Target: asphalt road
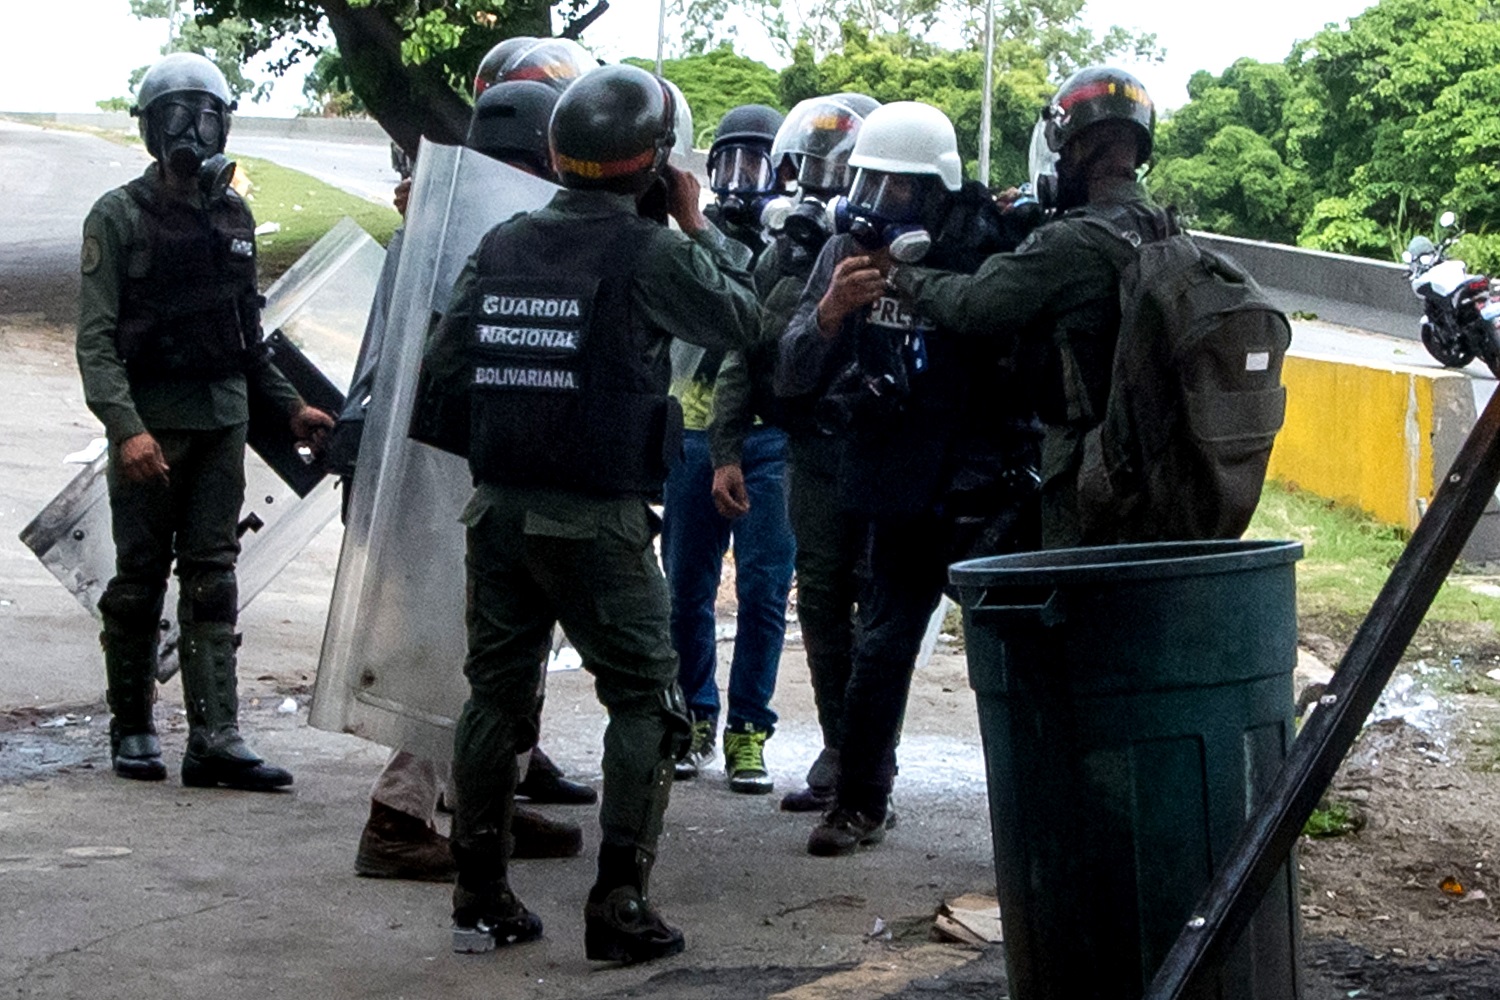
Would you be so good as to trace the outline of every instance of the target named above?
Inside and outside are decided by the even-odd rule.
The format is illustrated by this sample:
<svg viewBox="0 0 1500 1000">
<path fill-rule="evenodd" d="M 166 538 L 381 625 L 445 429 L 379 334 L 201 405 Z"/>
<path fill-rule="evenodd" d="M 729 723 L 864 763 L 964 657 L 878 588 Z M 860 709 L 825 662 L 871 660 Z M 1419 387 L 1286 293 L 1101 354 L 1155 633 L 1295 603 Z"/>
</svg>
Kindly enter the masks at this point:
<svg viewBox="0 0 1500 1000">
<path fill-rule="evenodd" d="M 76 318 L 81 225 L 94 201 L 105 192 L 132 179 L 149 161 L 144 151 L 80 133 L 41 128 L 0 120 L 0 315 L 39 314 L 49 322 L 72 323 Z"/>
</svg>

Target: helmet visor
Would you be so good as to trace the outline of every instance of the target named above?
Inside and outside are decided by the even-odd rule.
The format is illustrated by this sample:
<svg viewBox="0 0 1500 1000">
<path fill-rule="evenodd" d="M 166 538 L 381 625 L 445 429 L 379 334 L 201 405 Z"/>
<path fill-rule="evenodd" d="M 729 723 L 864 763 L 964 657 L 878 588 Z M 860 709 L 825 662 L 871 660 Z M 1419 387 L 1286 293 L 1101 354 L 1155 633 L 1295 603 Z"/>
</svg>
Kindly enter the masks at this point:
<svg viewBox="0 0 1500 1000">
<path fill-rule="evenodd" d="M 709 166 L 710 190 L 723 193 L 762 193 L 772 189 L 774 173 L 769 156 L 762 150 L 744 146 L 727 146 L 721 148 L 714 156 Z"/>
<path fill-rule="evenodd" d="M 1054 129 L 1051 122 L 1045 118 L 1037 121 L 1033 129 L 1029 150 L 1029 175 L 1034 186 L 1038 184 L 1038 177 L 1056 176 L 1059 154 L 1052 149 L 1051 134 Z"/>
<path fill-rule="evenodd" d="M 784 156 L 824 158 L 842 163 L 846 161 L 851 152 L 864 117 L 847 102 L 835 96 L 805 100 L 794 107 L 779 129 L 773 146 L 771 160 L 779 164 Z"/>
<path fill-rule="evenodd" d="M 582 46 L 570 39 L 549 39 L 539 40 L 517 52 L 502 64 L 496 82 L 516 80 L 533 80 L 564 87 L 596 64 Z"/>
<path fill-rule="evenodd" d="M 850 206 L 862 215 L 871 216 L 891 223 L 908 223 L 921 221 L 922 212 L 933 177 L 918 175 L 893 173 L 861 168 L 856 171 L 849 195 Z"/>
<path fill-rule="evenodd" d="M 206 94 L 173 99 L 152 109 L 153 114 L 158 114 L 163 136 L 171 141 L 190 136 L 195 137 L 201 145 L 211 148 L 217 148 L 223 136 L 223 117 L 216 99 Z"/>
<path fill-rule="evenodd" d="M 798 184 L 803 189 L 823 192 L 847 190 L 849 182 L 849 171 L 846 154 L 843 158 L 838 160 L 809 155 L 802 155 L 797 177 Z"/>
</svg>

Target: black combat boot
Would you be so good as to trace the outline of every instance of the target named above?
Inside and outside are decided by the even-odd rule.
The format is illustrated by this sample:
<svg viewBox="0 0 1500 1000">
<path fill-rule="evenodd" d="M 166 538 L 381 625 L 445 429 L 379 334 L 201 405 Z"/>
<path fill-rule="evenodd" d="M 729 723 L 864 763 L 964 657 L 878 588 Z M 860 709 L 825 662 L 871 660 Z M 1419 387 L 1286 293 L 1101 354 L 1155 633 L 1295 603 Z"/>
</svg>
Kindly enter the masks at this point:
<svg viewBox="0 0 1500 1000">
<path fill-rule="evenodd" d="M 506 850 L 501 838 L 493 833 L 453 841 L 451 846 L 458 873 L 453 895 L 453 915 L 452 944 L 454 952 L 467 953 L 489 952 L 497 946 L 536 940 L 542 936 L 543 926 L 539 917 L 527 910 L 508 886 L 506 874 Z"/>
<path fill-rule="evenodd" d="M 590 786 L 567 779 L 561 770 L 538 746 L 532 749 L 526 777 L 517 784 L 516 794 L 538 804 L 591 804 L 597 801 L 597 792 Z"/>
<path fill-rule="evenodd" d="M 117 776 L 135 780 L 156 781 L 165 780 L 166 772 L 152 715 L 156 684 L 155 679 L 157 636 L 154 620 L 148 629 L 130 628 L 106 618 L 101 637 L 108 685 L 107 700 L 111 714 L 110 737 L 112 767 Z"/>
<path fill-rule="evenodd" d="M 647 900 L 646 889 L 651 861 L 648 854 L 632 846 L 605 844 L 600 849 L 597 880 L 590 892 L 585 910 L 585 949 L 587 958 L 594 961 L 637 963 L 671 956 L 682 952 L 686 944 L 681 931 L 667 924 Z"/>
<path fill-rule="evenodd" d="M 788 793 L 781 799 L 780 808 L 785 811 L 798 812 L 827 812 L 835 805 L 839 771 L 839 755 L 837 750 L 824 747 L 807 774 L 805 788 Z"/>
<path fill-rule="evenodd" d="M 552 819 L 539 812 L 516 804 L 511 818 L 512 850 L 510 856 L 514 859 L 568 858 L 577 856 L 582 851 L 583 837 L 580 825 Z"/>
<path fill-rule="evenodd" d="M 182 678 L 189 729 L 188 745 L 182 763 L 182 784 L 191 787 L 223 787 L 253 791 L 272 791 L 292 785 L 294 777 L 286 770 L 267 764 L 247 746 L 237 728 L 237 695 L 236 652 L 240 639 L 232 625 L 221 623 L 182 623 L 180 653 Z"/>
</svg>

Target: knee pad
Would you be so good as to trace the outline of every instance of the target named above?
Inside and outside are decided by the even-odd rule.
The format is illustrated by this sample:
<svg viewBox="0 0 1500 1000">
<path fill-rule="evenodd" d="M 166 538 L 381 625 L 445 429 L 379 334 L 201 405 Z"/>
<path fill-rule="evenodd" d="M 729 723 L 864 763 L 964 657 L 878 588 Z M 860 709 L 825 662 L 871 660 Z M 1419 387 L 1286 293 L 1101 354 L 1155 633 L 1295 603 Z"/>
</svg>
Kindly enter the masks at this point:
<svg viewBox="0 0 1500 1000">
<path fill-rule="evenodd" d="M 237 622 L 238 594 L 236 577 L 231 570 L 205 570 L 184 575 L 181 581 L 182 593 L 181 619 L 185 622 L 204 624 L 212 623 L 233 625 Z"/>
<path fill-rule="evenodd" d="M 165 587 L 138 583 L 111 581 L 98 601 L 98 607 L 104 618 L 126 626 L 155 630 L 160 624 Z"/>
</svg>

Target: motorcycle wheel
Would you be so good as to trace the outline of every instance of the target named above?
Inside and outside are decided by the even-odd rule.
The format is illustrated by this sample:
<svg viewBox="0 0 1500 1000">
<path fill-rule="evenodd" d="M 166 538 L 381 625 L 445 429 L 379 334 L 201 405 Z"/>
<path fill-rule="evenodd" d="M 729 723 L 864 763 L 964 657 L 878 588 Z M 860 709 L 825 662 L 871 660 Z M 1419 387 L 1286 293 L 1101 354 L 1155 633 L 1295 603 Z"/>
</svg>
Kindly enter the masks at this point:
<svg viewBox="0 0 1500 1000">
<path fill-rule="evenodd" d="M 1461 368 L 1465 367 L 1475 359 L 1475 352 L 1463 346 L 1449 343 L 1447 339 L 1437 334 L 1429 324 L 1423 323 L 1421 331 L 1421 338 L 1424 345 L 1431 355 L 1446 367 Z"/>
</svg>

